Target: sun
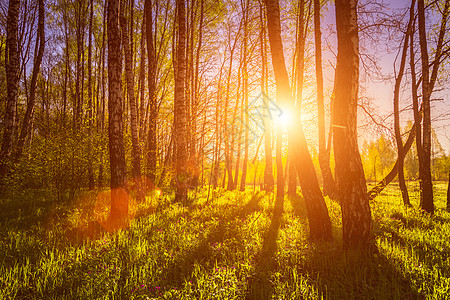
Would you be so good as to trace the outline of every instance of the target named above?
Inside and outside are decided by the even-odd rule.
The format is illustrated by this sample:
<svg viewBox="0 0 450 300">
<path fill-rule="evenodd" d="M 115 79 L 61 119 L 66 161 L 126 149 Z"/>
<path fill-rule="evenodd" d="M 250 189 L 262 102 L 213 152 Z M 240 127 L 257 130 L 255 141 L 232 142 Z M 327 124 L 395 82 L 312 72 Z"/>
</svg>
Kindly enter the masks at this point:
<svg viewBox="0 0 450 300">
<path fill-rule="evenodd" d="M 287 110 L 283 110 L 276 120 L 277 125 L 286 130 L 292 125 L 293 121 L 293 117 L 291 113 Z"/>
</svg>

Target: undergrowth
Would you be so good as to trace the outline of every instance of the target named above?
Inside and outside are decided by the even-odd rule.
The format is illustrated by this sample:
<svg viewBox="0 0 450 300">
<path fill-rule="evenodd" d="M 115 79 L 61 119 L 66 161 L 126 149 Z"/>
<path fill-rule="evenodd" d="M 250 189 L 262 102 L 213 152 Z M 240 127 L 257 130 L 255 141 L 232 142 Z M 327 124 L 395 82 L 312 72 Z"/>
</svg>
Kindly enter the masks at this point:
<svg viewBox="0 0 450 300">
<path fill-rule="evenodd" d="M 308 225 L 304 203 L 301 197 L 286 198 L 284 203 L 275 203 L 273 195 L 258 191 L 232 192 L 204 189 L 190 192 L 190 203 L 174 203 L 171 195 L 153 193 L 140 203 L 131 203 L 132 218 L 128 227 L 115 232 L 108 232 L 102 228 L 102 216 L 107 213 L 109 203 L 104 191 L 82 193 L 74 201 L 58 202 L 45 192 L 25 191 L 18 195 L 3 196 L 0 201 L 0 299 L 440 299 L 445 299 L 450 292 L 450 215 L 445 209 L 446 185 L 438 182 L 435 186 L 436 212 L 434 216 L 427 215 L 416 208 L 404 208 L 398 186 L 392 185 L 371 203 L 376 247 L 369 251 L 342 251 L 340 204 L 326 198 L 333 227 L 333 242 L 315 243 L 308 240 Z M 418 206 L 417 186 L 413 183 L 410 187 L 412 204 Z"/>
</svg>

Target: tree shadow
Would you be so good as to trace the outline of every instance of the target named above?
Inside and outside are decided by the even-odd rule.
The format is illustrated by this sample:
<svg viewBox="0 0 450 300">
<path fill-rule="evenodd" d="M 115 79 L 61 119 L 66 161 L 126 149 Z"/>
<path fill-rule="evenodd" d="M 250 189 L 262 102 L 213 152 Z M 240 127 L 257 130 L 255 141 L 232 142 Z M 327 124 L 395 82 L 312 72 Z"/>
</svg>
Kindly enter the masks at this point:
<svg viewBox="0 0 450 300">
<path fill-rule="evenodd" d="M 189 249 L 179 254 L 174 260 L 164 267 L 161 273 L 162 280 L 161 284 L 169 288 L 177 288 L 183 285 L 187 281 L 193 279 L 192 274 L 196 264 L 200 264 L 205 269 L 212 269 L 215 263 L 219 263 L 225 259 L 224 254 L 214 249 L 213 246 L 221 243 L 229 239 L 233 239 L 234 250 L 240 253 L 244 252 L 246 243 L 240 232 L 240 223 L 242 219 L 262 209 L 259 205 L 260 201 L 264 196 L 264 192 L 255 192 L 250 199 L 242 208 L 234 207 L 229 211 L 224 213 L 217 224 L 207 235 L 202 238 L 193 249 Z M 197 220 L 202 224 L 207 220 Z M 208 205 L 214 205 L 213 202 Z M 204 206 L 198 208 L 204 209 Z"/>
<path fill-rule="evenodd" d="M 373 245 L 369 250 L 358 249 L 345 251 L 340 247 L 332 247 L 330 248 L 326 245 L 321 245 L 313 250 L 306 259 L 303 271 L 313 278 L 320 297 L 327 299 L 425 299 L 425 296 L 421 294 L 413 288 L 413 282 L 402 274 L 398 269 L 396 265 L 391 261 Z"/>
<path fill-rule="evenodd" d="M 302 219 L 307 219 L 307 214 L 306 207 L 304 203 L 303 197 L 302 197 L 297 194 L 288 197 L 290 201 L 291 205 L 293 209 L 294 214 L 298 217 Z"/>
<path fill-rule="evenodd" d="M 284 197 L 276 197 L 271 223 L 265 235 L 262 247 L 260 251 L 256 256 L 257 259 L 256 264 L 255 271 L 248 279 L 246 299 L 270 299 L 274 292 L 274 286 L 270 279 L 271 273 L 278 268 L 277 262 L 275 260 L 275 254 L 277 250 L 277 238 L 283 212 L 284 208 Z"/>
</svg>

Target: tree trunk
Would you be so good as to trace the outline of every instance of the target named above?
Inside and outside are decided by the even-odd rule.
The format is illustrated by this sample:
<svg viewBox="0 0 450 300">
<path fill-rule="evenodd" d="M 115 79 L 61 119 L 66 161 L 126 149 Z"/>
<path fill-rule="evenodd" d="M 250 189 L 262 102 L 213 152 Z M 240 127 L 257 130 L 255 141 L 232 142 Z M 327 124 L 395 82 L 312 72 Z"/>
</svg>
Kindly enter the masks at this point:
<svg viewBox="0 0 450 300">
<path fill-rule="evenodd" d="M 84 50 L 84 1 L 78 0 L 76 6 L 77 10 L 76 15 L 77 20 L 76 25 L 76 35 L 77 53 L 76 72 L 75 95 L 75 108 L 73 122 L 73 127 L 75 131 L 79 131 L 81 129 L 83 109 L 83 94 L 82 83 L 84 79 L 83 76 L 83 63 L 82 57 Z"/>
<path fill-rule="evenodd" d="M 16 153 L 16 161 L 21 157 L 25 143 L 27 138 L 31 133 L 32 124 L 34 115 L 35 101 L 36 95 L 37 81 L 43 56 L 45 44 L 45 31 L 44 27 L 45 21 L 45 17 L 44 0 L 38 0 L 38 24 L 37 35 L 35 50 L 35 55 L 32 76 L 30 84 L 30 95 L 27 104 L 27 108 L 25 114 L 21 131 L 19 137 Z"/>
<path fill-rule="evenodd" d="M 423 114 L 423 120 L 422 147 L 419 155 L 422 159 L 419 159 L 419 179 L 422 184 L 421 190 L 420 207 L 425 211 L 432 214 L 434 213 L 434 206 L 432 185 L 431 176 L 431 125 L 430 104 L 431 90 L 429 78 L 429 61 L 427 45 L 427 40 L 425 28 L 425 15 L 424 0 L 418 0 L 418 10 L 419 32 L 420 47 L 421 51 L 422 71 L 422 92 Z"/>
<path fill-rule="evenodd" d="M 450 213 L 450 171 L 449 173 L 449 179 L 448 183 L 447 196 L 447 211 L 449 211 Z"/>
<path fill-rule="evenodd" d="M 92 37 L 93 31 L 92 33 L 93 21 L 93 8 L 94 2 L 91 0 L 89 2 L 90 11 L 89 18 L 89 22 L 88 35 L 89 33 L 88 42 L 88 102 L 88 119 L 89 125 L 88 123 L 89 142 L 90 146 L 88 152 L 89 150 L 88 165 L 88 181 L 89 189 L 92 190 L 94 189 L 93 159 L 93 140 L 92 136 L 93 126 L 93 104 L 92 81 Z"/>
<path fill-rule="evenodd" d="M 398 161 L 398 178 L 403 200 L 405 206 L 411 206 L 411 205 L 405 181 L 404 174 L 404 158 L 406 155 L 401 135 L 400 126 L 399 99 L 401 81 L 403 76 L 406 63 L 407 52 L 408 48 L 409 40 L 409 36 L 411 32 L 412 23 L 414 18 L 414 0 L 413 0 L 411 4 L 410 13 L 410 18 L 404 40 L 401 59 L 399 71 L 396 78 L 394 89 L 394 97 L 393 101 L 394 111 L 394 128 L 396 141 L 397 145 Z"/>
<path fill-rule="evenodd" d="M 297 130 L 298 139 L 294 139 L 294 151 L 296 166 L 307 210 L 310 230 L 310 235 L 312 239 L 331 239 L 331 224 L 325 202 L 319 187 L 313 163 L 307 147 L 306 141 L 301 124 L 299 122 L 295 129 L 292 125 L 290 130 Z M 277 99 L 291 99 L 291 93 L 288 76 L 285 64 L 281 36 L 279 7 L 278 0 L 266 0 L 266 4 L 268 23 L 269 40 L 271 48 L 273 66 L 277 90 Z M 277 199 L 281 198 L 280 193 L 277 193 Z"/>
<path fill-rule="evenodd" d="M 121 40 L 120 35 L 119 18 L 120 0 L 108 0 L 107 24 L 108 46 L 108 95 L 109 125 L 109 143 L 111 179 L 110 183 L 111 189 L 111 209 L 108 221 L 110 228 L 116 228 L 123 224 L 128 215 L 128 200 L 125 190 L 126 173 L 125 154 L 123 138 L 123 105 L 121 80 L 122 70 Z"/>
<path fill-rule="evenodd" d="M 231 80 L 233 60 L 234 53 L 237 43 L 238 39 L 238 35 L 236 35 L 233 45 L 230 50 L 229 69 L 228 68 L 227 83 L 225 101 L 224 124 L 223 128 L 227 131 L 223 134 L 225 135 L 225 164 L 226 172 L 228 177 L 227 186 L 227 190 L 234 190 L 235 186 L 233 176 L 232 174 L 233 150 L 234 121 L 235 116 L 234 114 L 231 126 L 229 126 L 228 121 L 228 111 L 230 96 Z M 230 136 L 232 140 L 230 144 L 230 142 Z"/>
<path fill-rule="evenodd" d="M 125 15 L 125 1 L 123 0 L 121 2 L 120 20 L 122 31 L 123 50 L 125 59 L 125 73 L 126 79 L 127 95 L 129 102 L 131 117 L 132 153 L 132 175 L 134 179 L 140 178 L 141 174 L 140 154 L 139 135 L 137 108 L 135 94 L 134 76 L 133 65 L 133 60 L 131 50 L 131 42 L 128 31 L 127 21 Z M 130 11 L 134 9 L 134 7 L 130 7 Z"/>
<path fill-rule="evenodd" d="M 343 231 L 343 239 L 345 248 L 353 248 L 359 246 L 368 246 L 372 239 L 372 226 L 371 213 L 367 193 L 366 182 L 357 143 L 357 107 L 359 80 L 359 54 L 357 18 L 357 0 L 336 0 L 336 15 L 338 46 L 336 77 L 336 90 L 334 110 L 334 138 L 333 142 L 336 164 L 336 176 L 342 213 Z"/>
<path fill-rule="evenodd" d="M 199 100 L 200 77 L 199 70 L 200 60 L 200 56 L 202 48 L 203 33 L 204 19 L 204 0 L 200 0 L 200 19 L 198 29 L 198 41 L 195 58 L 195 69 L 193 65 L 191 68 L 192 77 L 191 81 L 193 82 L 191 95 L 192 103 L 192 114 L 191 119 L 193 123 L 193 131 L 194 135 L 192 136 L 190 153 L 191 155 L 190 162 L 193 168 L 192 173 L 192 186 L 196 187 L 199 183 L 199 175 L 200 177 L 198 162 L 199 153 L 197 153 L 196 136 L 196 115 L 198 114 Z M 192 24 L 192 28 L 195 29 L 194 24 Z M 192 35 L 191 40 L 195 39 Z M 193 44 L 192 46 L 192 55 L 193 53 Z M 191 34 L 193 35 L 194 29 Z M 193 55 L 191 61 L 192 63 Z"/>
<path fill-rule="evenodd" d="M 245 7 L 243 7 L 244 36 L 243 37 L 243 69 L 242 73 L 243 77 L 243 97 L 244 106 L 242 109 L 246 112 L 243 120 L 240 120 L 245 123 L 244 142 L 244 157 L 242 171 L 240 186 L 240 191 L 245 191 L 247 172 L 247 168 L 249 152 L 249 116 L 247 111 L 248 105 L 248 71 L 247 67 L 248 45 L 248 19 L 249 1 L 247 0 L 245 3 Z"/>
<path fill-rule="evenodd" d="M 147 148 L 147 173 L 150 181 L 155 183 L 156 177 L 157 151 L 156 153 L 157 141 L 157 131 L 156 124 L 158 112 L 157 107 L 156 82 L 156 74 L 157 62 L 155 46 L 155 37 L 153 35 L 153 23 L 152 0 L 145 0 L 146 28 L 147 49 L 148 55 L 148 83 L 149 105 L 149 122 Z"/>
<path fill-rule="evenodd" d="M 315 43 L 315 57 L 316 71 L 317 93 L 318 117 L 318 130 L 319 152 L 319 163 L 323 180 L 323 193 L 332 198 L 336 197 L 337 191 L 330 166 L 329 152 L 326 145 L 325 124 L 325 113 L 323 89 L 322 55 L 322 50 L 320 20 L 320 0 L 314 0 L 314 21 Z"/>
<path fill-rule="evenodd" d="M 432 65 L 433 67 L 430 77 L 430 67 L 428 54 L 425 12 L 425 7 L 424 0 L 418 0 L 418 7 L 419 39 L 421 53 L 422 71 L 422 98 L 423 116 L 422 139 L 420 144 L 420 137 L 417 137 L 418 142 L 419 170 L 419 180 L 421 183 L 421 189 L 420 208 L 433 215 L 434 211 L 433 190 L 431 175 L 431 116 L 431 97 L 437 77 L 440 64 L 443 61 L 441 57 L 448 18 L 450 11 L 450 0 L 446 0 L 443 9 L 440 9 L 442 15 L 437 45 L 435 49 L 435 57 Z"/>
<path fill-rule="evenodd" d="M 285 63 L 281 36 L 280 17 L 280 13 L 278 0 L 266 0 L 267 21 L 269 42 L 271 51 L 273 68 L 274 70 L 276 86 L 276 99 L 277 104 L 282 110 L 287 109 L 286 105 L 288 102 L 284 99 L 291 99 L 291 94 L 288 76 Z M 285 183 L 284 179 L 282 159 L 282 144 L 283 130 L 279 124 L 277 127 L 276 154 L 277 180 L 277 197 L 281 198 L 284 197 L 284 187 Z"/>
<path fill-rule="evenodd" d="M 263 116 L 264 136 L 265 163 L 264 176 L 264 190 L 267 192 L 273 192 L 274 184 L 272 158 L 271 129 L 270 118 L 268 118 L 268 109 L 267 88 L 265 84 L 267 75 L 267 71 L 266 42 L 266 27 L 263 8 L 261 5 L 260 10 L 260 21 L 261 27 L 260 43 L 261 59 L 262 63 L 261 80 L 261 94 L 264 104 L 263 104 L 266 111 Z"/>
<path fill-rule="evenodd" d="M 175 82 L 175 95 L 174 103 L 175 125 L 174 129 L 175 133 L 176 149 L 176 182 L 177 188 L 175 196 L 175 201 L 185 202 L 187 199 L 187 186 L 188 176 L 186 168 L 187 156 L 187 142 L 186 138 L 187 134 L 187 129 L 186 125 L 187 121 L 186 115 L 185 88 L 186 53 L 185 51 L 186 39 L 186 27 L 185 4 L 184 0 L 176 0 L 178 30 L 178 42 L 176 52 L 177 59 L 176 59 Z"/>
<path fill-rule="evenodd" d="M 8 160 L 9 160 L 13 144 L 14 131 L 16 124 L 16 109 L 18 96 L 19 82 L 19 73 L 18 24 L 19 18 L 20 0 L 10 0 L 9 3 L 6 30 L 5 64 L 7 91 L 7 95 L 6 108 L 4 120 L 4 128 L 2 144 L 0 156 L 0 178 L 4 178 L 4 177 L 8 171 Z"/>
</svg>

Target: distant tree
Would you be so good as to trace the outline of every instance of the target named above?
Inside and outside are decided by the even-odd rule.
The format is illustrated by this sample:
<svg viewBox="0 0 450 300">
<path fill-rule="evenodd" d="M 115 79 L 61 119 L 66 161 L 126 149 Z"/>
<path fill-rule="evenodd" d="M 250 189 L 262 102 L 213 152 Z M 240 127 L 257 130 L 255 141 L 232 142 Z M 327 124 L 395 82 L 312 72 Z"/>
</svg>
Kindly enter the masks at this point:
<svg viewBox="0 0 450 300">
<path fill-rule="evenodd" d="M 122 73 L 121 36 L 119 24 L 119 20 L 120 0 L 108 0 L 107 19 L 108 51 L 108 100 L 109 122 L 109 142 L 110 164 L 111 179 L 110 183 L 111 191 L 111 208 L 108 222 L 113 228 L 121 225 L 128 216 L 128 199 L 125 192 L 126 172 L 125 154 L 123 136 L 123 116 L 122 79 Z"/>
<path fill-rule="evenodd" d="M 336 16 L 338 47 L 336 74 L 335 102 L 333 114 L 334 126 L 333 141 L 336 165 L 336 177 L 342 213 L 343 233 L 343 240 L 345 248 L 363 247 L 368 246 L 372 240 L 372 223 L 371 214 L 363 168 L 357 142 L 357 108 L 359 81 L 359 46 L 357 16 L 357 0 L 336 0 Z"/>
</svg>

